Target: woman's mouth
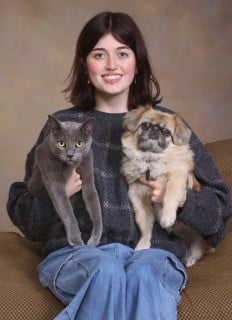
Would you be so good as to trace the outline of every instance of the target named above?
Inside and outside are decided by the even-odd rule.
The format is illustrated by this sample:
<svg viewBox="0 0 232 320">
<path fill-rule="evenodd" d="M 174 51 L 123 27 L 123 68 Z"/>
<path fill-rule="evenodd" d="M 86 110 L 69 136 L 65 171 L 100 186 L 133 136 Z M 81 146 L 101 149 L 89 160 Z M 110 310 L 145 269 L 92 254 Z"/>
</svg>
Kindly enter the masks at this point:
<svg viewBox="0 0 232 320">
<path fill-rule="evenodd" d="M 112 84 L 116 82 L 121 79 L 122 75 L 120 74 L 111 74 L 107 75 L 104 75 L 102 76 L 105 82 L 107 82 Z"/>
</svg>

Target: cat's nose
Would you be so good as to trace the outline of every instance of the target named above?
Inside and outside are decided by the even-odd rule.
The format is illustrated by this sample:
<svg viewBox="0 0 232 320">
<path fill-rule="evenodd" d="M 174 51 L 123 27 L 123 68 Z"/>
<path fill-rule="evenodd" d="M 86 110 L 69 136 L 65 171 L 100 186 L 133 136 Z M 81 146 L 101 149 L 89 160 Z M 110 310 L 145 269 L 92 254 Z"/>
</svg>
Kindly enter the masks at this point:
<svg viewBox="0 0 232 320">
<path fill-rule="evenodd" d="M 67 157 L 71 160 L 73 158 L 73 154 L 67 154 Z"/>
</svg>

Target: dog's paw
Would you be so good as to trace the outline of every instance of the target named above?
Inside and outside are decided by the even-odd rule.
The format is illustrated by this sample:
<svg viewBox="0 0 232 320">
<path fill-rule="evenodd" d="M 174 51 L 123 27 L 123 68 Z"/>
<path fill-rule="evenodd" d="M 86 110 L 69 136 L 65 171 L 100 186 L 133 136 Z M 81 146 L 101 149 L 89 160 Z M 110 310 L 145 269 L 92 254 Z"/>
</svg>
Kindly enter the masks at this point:
<svg viewBox="0 0 232 320">
<path fill-rule="evenodd" d="M 171 214 L 167 215 L 162 215 L 160 218 L 159 222 L 162 228 L 166 229 L 170 227 L 175 223 L 176 219 L 176 214 Z"/>
<path fill-rule="evenodd" d="M 145 249 L 149 249 L 151 244 L 150 245 L 150 241 L 149 240 L 141 239 L 138 243 L 135 248 L 136 251 Z"/>
<path fill-rule="evenodd" d="M 198 260 L 198 259 L 192 256 L 189 256 L 191 257 L 185 258 L 183 262 L 186 267 L 190 267 L 194 265 Z"/>
</svg>

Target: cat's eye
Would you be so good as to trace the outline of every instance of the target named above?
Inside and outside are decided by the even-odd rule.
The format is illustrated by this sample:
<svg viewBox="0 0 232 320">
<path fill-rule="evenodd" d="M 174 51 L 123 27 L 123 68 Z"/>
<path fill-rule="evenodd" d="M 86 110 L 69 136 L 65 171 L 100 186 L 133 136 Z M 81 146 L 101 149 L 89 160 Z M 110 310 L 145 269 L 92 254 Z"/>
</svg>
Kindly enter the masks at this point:
<svg viewBox="0 0 232 320">
<path fill-rule="evenodd" d="M 58 146 L 63 147 L 65 147 L 65 142 L 63 141 L 59 141 L 58 144 Z"/>
<path fill-rule="evenodd" d="M 82 146 L 84 145 L 83 141 L 78 141 L 75 146 L 78 148 L 84 147 Z"/>
</svg>

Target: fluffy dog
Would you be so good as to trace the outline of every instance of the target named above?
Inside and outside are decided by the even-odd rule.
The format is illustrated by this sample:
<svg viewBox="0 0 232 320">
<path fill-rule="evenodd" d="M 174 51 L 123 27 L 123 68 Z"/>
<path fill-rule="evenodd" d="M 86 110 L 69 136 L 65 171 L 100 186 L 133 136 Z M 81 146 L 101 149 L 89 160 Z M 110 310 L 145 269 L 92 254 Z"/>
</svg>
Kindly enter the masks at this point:
<svg viewBox="0 0 232 320">
<path fill-rule="evenodd" d="M 140 107 L 129 112 L 125 115 L 124 122 L 125 133 L 122 136 L 123 157 L 122 162 L 122 172 L 125 177 L 129 187 L 128 192 L 129 198 L 134 209 L 136 222 L 141 232 L 141 237 L 136 247 L 136 250 L 150 248 L 153 225 L 156 219 L 160 223 L 161 227 L 174 234 L 182 239 L 186 248 L 186 255 L 184 262 L 187 266 L 191 266 L 207 252 L 211 249 L 200 235 L 194 230 L 187 226 L 182 221 L 176 221 L 176 211 L 181 200 L 186 192 L 187 188 L 199 191 L 200 185 L 193 175 L 194 163 L 193 159 L 194 155 L 189 146 L 189 140 L 191 135 L 191 131 L 179 116 L 175 114 L 171 114 L 155 110 L 149 105 L 145 107 Z M 158 177 L 166 182 L 166 189 L 164 197 L 163 204 L 153 204 L 148 196 L 149 188 L 137 180 L 143 175 L 148 179 L 154 179 Z"/>
</svg>

